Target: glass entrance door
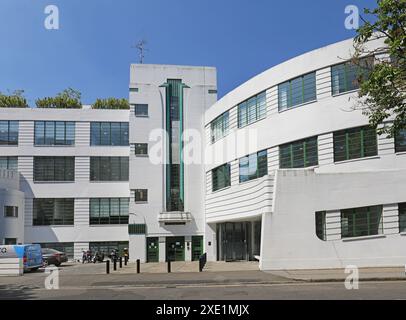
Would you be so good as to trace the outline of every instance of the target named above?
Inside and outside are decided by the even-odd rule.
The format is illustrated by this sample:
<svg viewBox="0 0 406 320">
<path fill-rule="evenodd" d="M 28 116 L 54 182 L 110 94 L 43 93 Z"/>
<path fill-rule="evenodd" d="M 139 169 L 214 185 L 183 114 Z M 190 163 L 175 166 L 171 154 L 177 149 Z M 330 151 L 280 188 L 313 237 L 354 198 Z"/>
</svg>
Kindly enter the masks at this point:
<svg viewBox="0 0 406 320">
<path fill-rule="evenodd" d="M 246 261 L 251 259 L 250 248 L 251 248 L 249 240 L 251 236 L 251 222 L 239 222 L 233 223 L 229 222 L 229 223 L 218 224 L 218 230 L 217 234 L 219 246 L 219 260 L 226 261 Z"/>
<path fill-rule="evenodd" d="M 203 236 L 192 236 L 192 261 L 197 261 L 203 253 Z"/>
<path fill-rule="evenodd" d="M 157 237 L 150 237 L 148 238 L 147 239 L 147 262 L 158 262 L 159 260 L 159 238 Z"/>
<path fill-rule="evenodd" d="M 171 261 L 185 261 L 185 254 L 184 249 L 185 245 L 185 241 L 184 237 L 167 237 L 166 240 L 166 261 L 170 260 Z"/>
</svg>

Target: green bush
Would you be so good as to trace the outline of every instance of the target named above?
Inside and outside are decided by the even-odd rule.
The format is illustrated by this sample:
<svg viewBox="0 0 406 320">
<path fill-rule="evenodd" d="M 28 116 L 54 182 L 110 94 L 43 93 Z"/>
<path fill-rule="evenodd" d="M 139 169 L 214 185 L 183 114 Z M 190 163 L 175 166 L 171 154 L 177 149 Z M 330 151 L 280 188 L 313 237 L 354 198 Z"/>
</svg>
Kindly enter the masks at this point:
<svg viewBox="0 0 406 320">
<path fill-rule="evenodd" d="M 23 95 L 24 90 L 15 90 L 11 95 L 7 95 L 3 94 L 0 91 L 0 108 L 27 108 L 28 106 L 26 99 Z"/>
<path fill-rule="evenodd" d="M 127 99 L 108 98 L 106 99 L 97 99 L 95 103 L 92 106 L 93 109 L 117 109 L 126 110 L 131 108 Z"/>
<path fill-rule="evenodd" d="M 69 109 L 78 109 L 82 108 L 81 98 L 81 94 L 79 91 L 69 88 L 60 93 L 55 97 L 46 97 L 42 99 L 36 99 L 36 106 L 39 108 L 46 108 Z"/>
</svg>

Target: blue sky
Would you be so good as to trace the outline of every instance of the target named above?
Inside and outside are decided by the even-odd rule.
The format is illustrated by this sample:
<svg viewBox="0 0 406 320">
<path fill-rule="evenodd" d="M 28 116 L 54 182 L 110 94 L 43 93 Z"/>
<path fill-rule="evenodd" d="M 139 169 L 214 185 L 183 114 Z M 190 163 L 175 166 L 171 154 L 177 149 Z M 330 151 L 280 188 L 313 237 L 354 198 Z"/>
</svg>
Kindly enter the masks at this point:
<svg viewBox="0 0 406 320">
<path fill-rule="evenodd" d="M 376 6 L 376 0 L 280 0 L 126 0 L 0 0 L 0 38 L 2 42 L 0 49 L 0 91 L 24 89 L 30 105 L 35 105 L 35 98 L 54 95 L 69 86 L 81 91 L 83 104 L 91 104 L 98 98 L 113 97 L 128 98 L 129 68 L 130 63 L 138 62 L 138 52 L 130 47 L 142 38 L 148 41 L 145 63 L 197 65 L 216 66 L 218 73 L 218 89 L 220 97 L 250 78 L 276 64 L 310 50 L 354 36 L 355 32 L 344 28 L 345 7 L 350 4 L 356 5 L 360 8 Z M 58 6 L 60 18 L 60 30 L 45 30 L 45 7 L 51 4 Z"/>
</svg>

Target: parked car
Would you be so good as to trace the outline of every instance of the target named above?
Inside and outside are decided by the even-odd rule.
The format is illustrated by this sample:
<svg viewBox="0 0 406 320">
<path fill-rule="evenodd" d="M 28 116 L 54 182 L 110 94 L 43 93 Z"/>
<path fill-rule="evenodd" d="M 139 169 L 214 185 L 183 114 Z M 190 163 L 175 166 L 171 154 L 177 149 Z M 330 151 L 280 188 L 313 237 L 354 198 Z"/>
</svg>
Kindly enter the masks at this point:
<svg viewBox="0 0 406 320">
<path fill-rule="evenodd" d="M 63 252 L 55 250 L 56 249 L 43 248 L 42 251 L 42 257 L 45 265 L 54 265 L 58 267 L 59 266 L 64 262 L 68 261 L 67 255 Z"/>
</svg>

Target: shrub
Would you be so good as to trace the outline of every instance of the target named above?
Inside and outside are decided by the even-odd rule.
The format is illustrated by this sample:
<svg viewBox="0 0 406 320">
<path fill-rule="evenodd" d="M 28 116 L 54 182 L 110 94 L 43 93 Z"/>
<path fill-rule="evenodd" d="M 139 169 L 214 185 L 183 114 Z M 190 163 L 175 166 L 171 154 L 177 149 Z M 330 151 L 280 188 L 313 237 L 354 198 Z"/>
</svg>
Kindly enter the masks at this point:
<svg viewBox="0 0 406 320">
<path fill-rule="evenodd" d="M 46 97 L 42 99 L 36 99 L 36 106 L 39 108 L 47 108 L 70 109 L 78 109 L 82 108 L 81 98 L 81 94 L 79 91 L 69 88 L 60 93 L 55 97 Z"/>
<path fill-rule="evenodd" d="M 15 90 L 11 95 L 7 95 L 3 94 L 0 91 L 0 108 L 27 108 L 28 106 L 26 99 L 23 95 L 24 90 Z"/>
<path fill-rule="evenodd" d="M 93 109 L 122 109 L 126 110 L 131 108 L 127 99 L 108 98 L 106 99 L 97 99 L 95 103 L 92 106 Z"/>
</svg>

